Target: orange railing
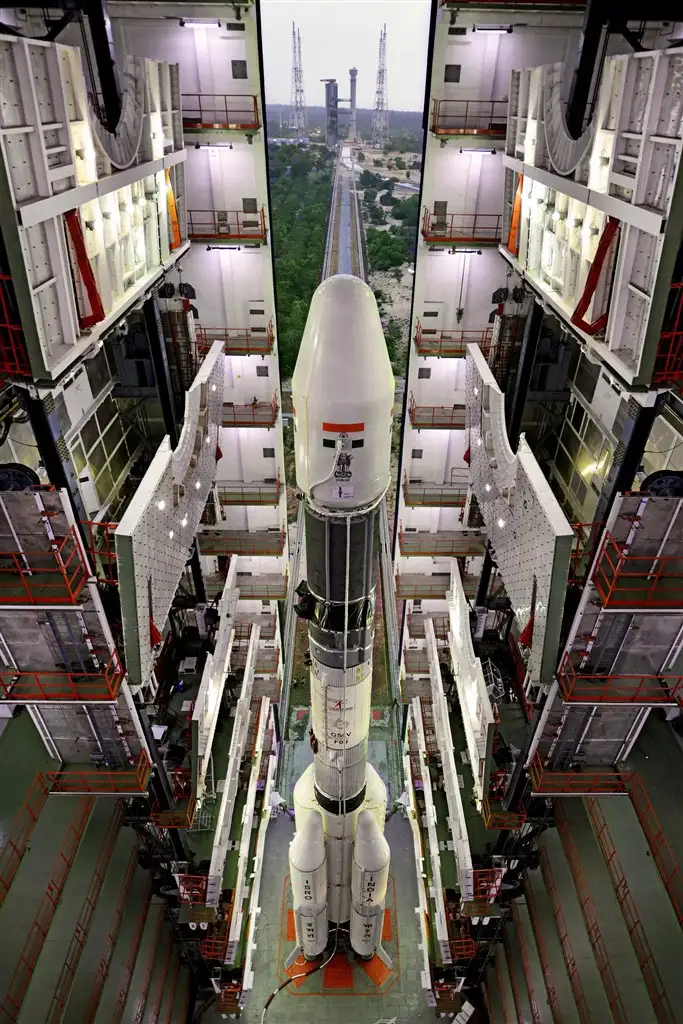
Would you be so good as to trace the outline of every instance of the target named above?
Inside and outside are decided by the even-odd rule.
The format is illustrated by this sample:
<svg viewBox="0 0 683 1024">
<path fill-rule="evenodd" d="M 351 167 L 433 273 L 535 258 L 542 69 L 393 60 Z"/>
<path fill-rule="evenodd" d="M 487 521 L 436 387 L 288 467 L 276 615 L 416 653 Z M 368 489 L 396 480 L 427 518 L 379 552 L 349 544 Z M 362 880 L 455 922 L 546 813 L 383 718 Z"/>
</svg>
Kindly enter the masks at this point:
<svg viewBox="0 0 683 1024">
<path fill-rule="evenodd" d="M 455 405 L 451 406 L 418 406 L 411 391 L 409 398 L 409 415 L 411 423 L 416 429 L 464 429 L 466 425 L 466 406 Z"/>
<path fill-rule="evenodd" d="M 260 126 L 260 119 L 256 95 L 206 94 L 192 93 L 181 95 L 184 129 L 189 132 L 214 129 L 225 130 L 257 130 Z"/>
<path fill-rule="evenodd" d="M 506 955 L 516 1017 L 518 1022 L 524 1022 L 526 1018 L 526 1010 L 522 1002 L 520 990 L 518 982 L 517 973 L 514 966 L 510 933 L 508 929 L 503 929 L 503 947 Z"/>
<path fill-rule="evenodd" d="M 20 955 L 12 973 L 12 977 L 0 1007 L 0 1020 L 16 1021 L 29 984 L 62 895 L 66 881 L 90 817 L 94 802 L 93 797 L 83 797 L 78 801 L 57 857 L 52 866 L 50 879 L 41 900 Z"/>
<path fill-rule="evenodd" d="M 179 980 L 181 976 L 182 966 L 179 957 L 176 957 L 172 974 L 172 979 L 167 1002 L 167 1009 L 164 1020 L 164 1024 L 170 1024 L 173 1016 L 175 996 Z M 183 1018 L 178 1018 L 182 1020 Z"/>
<path fill-rule="evenodd" d="M 161 1007 L 164 995 L 166 980 L 174 948 L 174 939 L 173 932 L 169 928 L 167 939 L 167 944 L 164 959 L 156 980 L 156 984 L 152 1004 L 145 1017 L 146 1024 L 158 1024 Z M 135 1020 L 136 1024 L 141 1024 L 143 1018 L 135 1016 Z"/>
<path fill-rule="evenodd" d="M 24 334 L 20 316 L 17 306 L 15 293 L 11 275 L 0 272 L 0 377 L 6 378 L 27 377 L 32 376 L 24 339 Z"/>
<path fill-rule="evenodd" d="M 196 793 L 193 788 L 192 781 L 192 773 L 187 769 L 179 768 L 171 773 L 173 797 L 178 806 L 172 809 L 163 809 L 154 806 L 150 815 L 153 822 L 160 827 L 178 829 L 189 828 L 192 824 L 196 807 Z"/>
<path fill-rule="evenodd" d="M 486 829 L 494 829 L 507 830 L 520 828 L 526 823 L 526 813 L 524 809 L 520 808 L 516 810 L 504 810 L 500 804 L 496 801 L 491 801 L 488 795 L 485 793 L 482 803 L 482 807 L 481 811 L 484 823 Z"/>
<path fill-rule="evenodd" d="M 133 974 L 135 968 L 149 909 L 151 898 L 151 883 L 150 885 L 150 895 L 145 900 L 136 921 L 129 952 L 123 974 L 122 980 L 117 993 L 116 1003 L 112 1020 L 112 1024 L 120 1024 L 127 1001 Z M 152 946 L 152 958 L 155 956 L 163 925 L 164 917 L 164 909 L 161 905 L 158 914 L 154 942 Z M 153 963 L 153 958 L 151 963 L 148 962 L 148 971 L 150 980 Z"/>
<path fill-rule="evenodd" d="M 279 409 L 277 393 L 270 402 L 257 400 L 249 404 L 241 405 L 226 402 L 223 407 L 222 426 L 227 427 L 273 427 L 277 419 Z"/>
<path fill-rule="evenodd" d="M 539 847 L 539 858 L 541 873 L 551 904 L 565 964 L 581 1024 L 591 1024 L 591 1018 L 583 991 L 577 964 L 572 950 L 565 918 L 562 906 L 552 872 L 549 859 L 545 848 Z"/>
<path fill-rule="evenodd" d="M 63 538 L 54 541 L 50 550 L 29 550 L 0 552 L 0 605 L 31 605 L 72 604 L 76 603 L 89 575 L 75 531 L 73 526 Z"/>
<path fill-rule="evenodd" d="M 524 932 L 523 924 L 517 904 L 512 902 L 512 918 L 525 980 L 533 1024 L 542 1024 L 541 1014 L 536 997 L 534 984 Z M 551 979 L 546 976 L 546 983 L 549 995 L 554 989 Z M 555 1015 L 553 1011 L 554 1020 Z"/>
<path fill-rule="evenodd" d="M 598 521 L 586 523 L 571 523 L 574 533 L 574 537 L 570 561 L 569 585 L 583 585 L 604 528 L 604 523 Z"/>
<path fill-rule="evenodd" d="M 240 211 L 188 210 L 188 237 L 192 240 L 262 242 L 266 240 L 267 231 L 264 208 L 256 213 L 248 214 Z"/>
<path fill-rule="evenodd" d="M 494 956 L 495 966 L 495 970 L 496 976 L 503 1014 L 504 1024 L 509 1024 L 513 1019 L 512 1013 L 508 1003 L 507 993 L 503 975 L 503 956 L 500 951 Z"/>
<path fill-rule="evenodd" d="M 562 1024 L 562 1016 L 558 998 L 552 976 L 552 971 L 546 943 L 535 897 L 527 876 L 525 874 L 524 885 L 525 897 L 531 925 L 534 936 L 543 973 L 545 984 L 554 1024 Z M 513 903 L 513 916 L 520 916 L 515 914 L 515 906 Z"/>
<path fill-rule="evenodd" d="M 200 906 L 205 905 L 208 880 L 206 875 L 195 876 L 186 874 L 178 874 L 179 896 L 179 902 L 193 906 Z"/>
<path fill-rule="evenodd" d="M 597 799 L 588 797 L 584 802 L 606 865 L 622 914 L 659 1024 L 675 1024 L 675 1018 L 667 996 L 638 912 L 602 809 Z"/>
<path fill-rule="evenodd" d="M 430 243 L 458 245 L 470 245 L 474 247 L 497 245 L 502 241 L 502 216 L 498 214 L 488 214 L 466 213 L 435 215 L 424 207 L 421 230 L 424 240 Z"/>
<path fill-rule="evenodd" d="M 211 328 L 198 326 L 196 330 L 196 338 L 197 350 L 200 355 L 205 355 L 216 341 L 223 342 L 225 355 L 267 355 L 272 351 L 275 337 L 272 318 L 266 327 L 262 329 L 252 327 L 244 328 L 231 327 Z"/>
<path fill-rule="evenodd" d="M 589 938 L 614 1020 L 614 1024 L 627 1024 L 627 1017 L 614 974 L 600 929 L 597 916 L 580 859 L 561 802 L 555 805 L 555 818 L 569 867 Z"/>
<path fill-rule="evenodd" d="M 197 540 L 200 554 L 210 556 L 223 556 L 231 554 L 268 555 L 281 555 L 284 549 L 285 539 L 284 530 L 278 531 L 264 531 L 260 532 L 217 530 L 200 531 L 197 536 Z"/>
<path fill-rule="evenodd" d="M 48 772 L 46 776 L 55 793 L 84 793 L 111 794 L 135 792 L 141 793 L 146 791 L 152 768 L 150 760 L 145 750 L 140 753 L 136 766 L 120 770 L 85 769 Z"/>
<path fill-rule="evenodd" d="M 529 767 L 529 774 L 535 794 L 553 796 L 618 795 L 628 793 L 629 774 L 612 771 L 587 770 L 581 771 L 555 771 L 547 769 L 544 765 L 541 756 L 537 752 Z"/>
<path fill-rule="evenodd" d="M 679 922 L 683 926 L 683 873 L 679 868 L 674 854 L 664 833 L 640 775 L 633 773 L 629 780 L 628 791 L 634 809 Z"/>
<path fill-rule="evenodd" d="M 492 901 L 497 897 L 500 891 L 504 872 L 502 868 L 490 868 L 486 869 L 473 869 L 473 879 L 474 899 Z"/>
<path fill-rule="evenodd" d="M 508 106 L 507 100 L 493 101 L 434 99 L 432 106 L 431 131 L 437 135 L 451 135 L 480 136 L 496 138 L 504 138 L 506 134 Z"/>
<path fill-rule="evenodd" d="M 67 952 L 57 984 L 54 991 L 45 1024 L 59 1024 L 66 1006 L 79 962 L 87 940 L 88 932 L 104 883 L 114 849 L 123 824 L 125 810 L 123 801 L 118 801 L 106 832 L 89 885 Z"/>
<path fill-rule="evenodd" d="M 145 1012 L 153 975 L 153 969 L 162 939 L 163 931 L 164 915 L 163 908 L 159 914 L 153 943 L 150 948 L 144 973 L 142 986 L 136 1004 L 132 1019 L 135 1024 L 141 1024 L 145 1016 Z M 168 948 L 172 947 L 172 933 L 169 929 L 167 936 Z"/>
<path fill-rule="evenodd" d="M 660 337 L 652 380 L 652 384 L 673 384 L 679 387 L 683 384 L 683 282 L 678 282 L 671 285 L 664 328 Z"/>
<path fill-rule="evenodd" d="M 683 555 L 631 554 L 626 543 L 617 541 L 609 531 L 604 537 L 595 567 L 592 574 L 592 580 L 606 608 L 674 608 L 683 607 Z"/>
<path fill-rule="evenodd" d="M 44 701 L 64 702 L 77 701 L 87 702 L 94 701 L 115 701 L 125 674 L 118 655 L 115 651 L 102 671 L 74 673 L 62 672 L 58 670 L 37 672 L 9 669 L 0 670 L 0 699 L 6 699 L 18 703 L 30 703 Z"/>
<path fill-rule="evenodd" d="M 492 341 L 492 328 L 481 330 L 441 330 L 426 328 L 419 319 L 416 325 L 414 341 L 418 353 L 423 356 L 465 358 L 468 344 L 477 344 L 482 348 L 486 348 Z"/>
<path fill-rule="evenodd" d="M 596 703 L 611 703 L 666 704 L 683 703 L 683 676 L 667 675 L 642 675 L 577 673 L 573 661 L 586 658 L 580 651 L 563 657 L 557 676 L 565 701 L 569 702 Z"/>
<path fill-rule="evenodd" d="M 109 582 L 117 582 L 118 578 L 117 567 L 117 561 L 114 534 L 119 524 L 115 522 L 84 521 L 82 525 L 87 528 L 87 539 L 86 550 L 96 571 L 101 574 L 103 578 Z"/>
<path fill-rule="evenodd" d="M 138 865 L 138 850 L 137 845 L 132 851 L 107 936 L 104 949 L 96 971 L 84 1018 L 85 1024 L 93 1024 L 98 1008 L 119 934 L 134 875 Z M 142 909 L 135 925 L 132 941 L 136 957 L 138 945 L 142 935 L 142 928 L 137 936 L 141 918 L 144 927 L 151 898 L 153 879 L 150 873 L 146 888 L 142 898 Z"/>
<path fill-rule="evenodd" d="M 49 787 L 43 774 L 37 774 L 34 779 L 22 806 L 14 820 L 0 853 L 0 908 L 3 903 L 27 847 L 34 828 L 49 794 Z"/>
</svg>

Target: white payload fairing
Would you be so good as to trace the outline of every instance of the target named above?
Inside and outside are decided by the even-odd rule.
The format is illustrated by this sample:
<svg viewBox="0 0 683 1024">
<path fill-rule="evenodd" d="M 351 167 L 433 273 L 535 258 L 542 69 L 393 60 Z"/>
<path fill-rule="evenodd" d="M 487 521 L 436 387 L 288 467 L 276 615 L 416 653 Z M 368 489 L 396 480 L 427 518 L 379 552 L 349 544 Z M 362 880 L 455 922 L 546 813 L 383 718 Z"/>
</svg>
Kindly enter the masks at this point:
<svg viewBox="0 0 683 1024">
<path fill-rule="evenodd" d="M 389 484 L 394 381 L 374 294 L 360 278 L 337 274 L 320 285 L 313 296 L 292 381 L 294 415 L 296 478 L 305 500 L 307 582 L 300 584 L 298 613 L 308 619 L 311 661 L 312 743 L 315 760 L 294 785 L 296 831 L 289 856 L 298 947 L 309 960 L 320 955 L 328 944 L 328 928 L 348 924 L 351 946 L 359 956 L 369 958 L 380 947 L 383 913 L 389 868 L 389 846 L 383 834 L 387 801 L 386 786 L 367 758 L 371 700 L 377 558 L 376 541 L 378 508 Z"/>
</svg>

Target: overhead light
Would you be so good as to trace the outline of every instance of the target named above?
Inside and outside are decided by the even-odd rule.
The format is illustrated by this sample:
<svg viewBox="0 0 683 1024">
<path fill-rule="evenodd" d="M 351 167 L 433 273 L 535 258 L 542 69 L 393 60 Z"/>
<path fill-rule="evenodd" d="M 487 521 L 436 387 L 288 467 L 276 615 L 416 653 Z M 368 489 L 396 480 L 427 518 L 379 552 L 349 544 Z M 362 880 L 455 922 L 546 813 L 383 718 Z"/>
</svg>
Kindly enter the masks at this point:
<svg viewBox="0 0 683 1024">
<path fill-rule="evenodd" d="M 476 441 L 477 446 L 481 446 L 482 444 L 482 442 L 481 437 L 478 437 Z"/>
<path fill-rule="evenodd" d="M 479 392 L 478 387 L 476 386 L 474 386 L 474 393 L 475 397 L 478 396 Z"/>
<path fill-rule="evenodd" d="M 500 529 L 504 528 L 506 524 L 505 522 L 506 521 L 501 518 L 497 519 L 497 524 Z"/>
<path fill-rule="evenodd" d="M 165 501 L 162 499 L 157 502 L 157 508 L 162 512 L 165 507 Z"/>
<path fill-rule="evenodd" d="M 217 388 L 216 384 L 212 384 L 211 386 L 211 390 L 212 392 L 216 392 Z"/>
<path fill-rule="evenodd" d="M 174 535 L 174 531 L 170 529 L 169 534 L 169 539 L 173 539 Z"/>
<path fill-rule="evenodd" d="M 490 493 L 492 488 L 490 484 L 486 483 L 485 486 L 485 491 L 488 493 Z"/>
<path fill-rule="evenodd" d="M 184 527 L 186 527 L 188 523 L 188 519 L 187 516 L 183 517 L 183 518 L 181 522 L 181 526 Z"/>
<path fill-rule="evenodd" d="M 201 488 L 201 481 L 199 480 L 197 480 L 195 484 L 195 489 L 198 490 Z"/>
<path fill-rule="evenodd" d="M 510 34 L 513 32 L 513 25 L 504 26 L 484 25 L 473 25 L 473 32 L 480 33 L 499 34 L 497 35 Z"/>
</svg>

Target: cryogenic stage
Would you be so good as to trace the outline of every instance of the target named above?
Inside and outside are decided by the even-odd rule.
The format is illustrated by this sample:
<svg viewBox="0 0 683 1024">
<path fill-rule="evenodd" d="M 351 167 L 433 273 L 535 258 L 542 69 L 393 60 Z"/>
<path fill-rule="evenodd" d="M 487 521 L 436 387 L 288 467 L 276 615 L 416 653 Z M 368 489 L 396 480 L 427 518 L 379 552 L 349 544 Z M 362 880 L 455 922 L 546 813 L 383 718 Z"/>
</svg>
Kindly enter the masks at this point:
<svg viewBox="0 0 683 1024">
<path fill-rule="evenodd" d="M 380 950 L 384 906 L 389 870 L 389 848 L 383 834 L 387 801 L 386 786 L 367 758 L 371 704 L 377 552 L 375 543 L 379 506 L 390 481 L 390 453 L 394 382 L 375 299 L 369 287 L 356 276 L 338 275 L 325 280 L 313 297 L 292 382 L 294 414 L 296 475 L 305 503 L 307 580 L 299 586 L 297 612 L 309 622 L 312 727 L 309 736 L 315 760 L 300 777 L 293 792 L 297 833 L 289 849 L 297 947 L 309 960 L 323 954 L 332 928 L 336 947 L 340 926 L 348 927 L 350 945 L 358 956 L 369 959 Z"/>
</svg>

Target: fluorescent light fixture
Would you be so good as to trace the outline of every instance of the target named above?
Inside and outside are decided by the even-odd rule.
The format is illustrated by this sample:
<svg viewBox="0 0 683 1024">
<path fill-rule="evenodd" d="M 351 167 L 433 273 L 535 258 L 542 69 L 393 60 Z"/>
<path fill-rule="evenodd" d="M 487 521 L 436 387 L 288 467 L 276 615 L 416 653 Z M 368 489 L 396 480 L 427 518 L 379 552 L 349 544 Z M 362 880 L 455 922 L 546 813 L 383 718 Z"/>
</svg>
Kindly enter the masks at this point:
<svg viewBox="0 0 683 1024">
<path fill-rule="evenodd" d="M 485 25 L 473 25 L 473 32 L 478 33 L 499 34 L 497 35 L 510 34 L 514 31 L 512 25 L 505 26 Z"/>
<path fill-rule="evenodd" d="M 487 148 L 477 147 L 459 147 L 459 154 L 479 154 L 490 153 L 494 155 L 496 154 L 496 150 Z"/>
<path fill-rule="evenodd" d="M 185 18 L 179 18 L 179 27 L 202 28 L 213 26 L 221 27 L 221 20 L 213 19 Z"/>
</svg>

